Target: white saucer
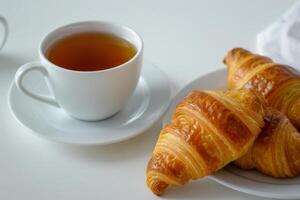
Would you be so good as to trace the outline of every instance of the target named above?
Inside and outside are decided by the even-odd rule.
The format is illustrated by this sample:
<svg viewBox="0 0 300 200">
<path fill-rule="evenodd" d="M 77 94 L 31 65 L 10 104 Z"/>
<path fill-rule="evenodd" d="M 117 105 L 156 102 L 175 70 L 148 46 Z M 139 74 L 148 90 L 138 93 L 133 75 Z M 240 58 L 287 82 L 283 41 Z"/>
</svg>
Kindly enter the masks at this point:
<svg viewBox="0 0 300 200">
<path fill-rule="evenodd" d="M 67 143 L 82 145 L 92 145 L 109 144 L 129 139 L 142 133 L 159 119 L 166 110 L 169 103 L 170 95 L 170 86 L 164 73 L 150 63 L 145 61 L 143 67 L 138 85 L 133 95 L 124 109 L 112 117 L 102 121 L 90 122 L 77 120 L 68 116 L 62 109 L 53 107 L 47 104 L 39 102 L 25 95 L 17 89 L 16 85 L 13 82 L 9 91 L 8 100 L 11 111 L 15 117 L 20 123 L 40 136 L 56 141 Z M 40 74 L 33 72 L 29 78 L 25 77 L 24 82 L 27 87 L 35 91 L 42 93 L 47 94 L 48 90 L 44 81 Z"/>
<path fill-rule="evenodd" d="M 266 176 L 254 170 L 243 170 L 236 167 L 232 165 L 228 165 L 228 166 L 218 172 L 210 177 L 212 179 L 228 187 L 236 190 L 242 192 L 258 196 L 271 198 L 286 199 L 300 199 L 300 176 L 294 178 L 282 179 L 277 179 Z M 191 90 L 196 89 L 208 90 L 215 89 L 226 89 L 226 81 L 227 73 L 225 69 L 223 69 L 205 75 L 198 78 L 191 82 L 179 91 L 179 92 L 173 99 L 165 116 L 163 120 L 164 125 L 170 121 L 172 113 L 174 110 L 176 105 L 181 101 L 183 97 L 187 95 Z"/>
</svg>

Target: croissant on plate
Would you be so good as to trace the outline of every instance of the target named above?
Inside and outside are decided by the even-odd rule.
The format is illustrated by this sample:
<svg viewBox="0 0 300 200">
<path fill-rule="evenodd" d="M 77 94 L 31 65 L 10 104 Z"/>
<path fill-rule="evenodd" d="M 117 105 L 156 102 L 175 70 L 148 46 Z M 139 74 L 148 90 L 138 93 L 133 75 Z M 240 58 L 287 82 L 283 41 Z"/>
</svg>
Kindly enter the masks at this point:
<svg viewBox="0 0 300 200">
<path fill-rule="evenodd" d="M 244 169 L 252 169 L 254 168 L 263 173 L 275 177 L 280 177 L 280 178 L 296 176 L 300 173 L 300 135 L 296 128 L 293 126 L 287 117 L 278 111 L 270 109 L 266 112 L 265 121 L 265 125 L 262 131 L 257 138 L 254 143 L 251 149 L 245 155 L 234 162 L 235 164 Z"/>
<path fill-rule="evenodd" d="M 180 185 L 184 184 L 190 180 L 194 180 L 211 174 L 222 168 L 231 161 L 235 160 L 245 154 L 251 147 L 264 125 L 264 103 L 263 98 L 259 97 L 249 90 L 234 90 L 230 91 L 194 91 L 184 98 L 182 102 L 178 104 L 172 118 L 171 122 L 162 129 L 151 158 L 147 167 L 147 184 L 154 194 L 161 195 L 168 185 Z"/>
<path fill-rule="evenodd" d="M 300 129 L 300 75 L 296 70 L 288 66 L 275 63 L 269 58 L 259 55 L 254 54 L 242 48 L 235 48 L 230 51 L 225 58 L 224 61 L 228 68 L 228 88 L 231 89 L 247 88 L 253 90 L 258 95 L 264 97 L 268 104 L 272 107 L 277 109 L 285 114 L 289 118 L 296 128 Z"/>
</svg>

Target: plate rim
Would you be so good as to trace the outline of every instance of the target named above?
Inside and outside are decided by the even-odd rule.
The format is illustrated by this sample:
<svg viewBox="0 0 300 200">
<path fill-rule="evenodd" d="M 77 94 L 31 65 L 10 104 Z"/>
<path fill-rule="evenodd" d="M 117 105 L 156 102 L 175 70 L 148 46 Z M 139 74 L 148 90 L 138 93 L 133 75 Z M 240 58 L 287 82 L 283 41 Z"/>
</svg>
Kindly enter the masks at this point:
<svg viewBox="0 0 300 200">
<path fill-rule="evenodd" d="M 172 100 L 171 83 L 168 77 L 164 71 L 162 70 L 156 65 L 146 59 L 145 59 L 143 63 L 143 68 L 141 69 L 146 68 L 145 64 L 149 68 L 157 70 L 161 75 L 166 83 L 165 88 L 167 92 L 167 100 L 161 104 L 160 109 L 158 109 L 157 117 L 148 123 L 144 123 L 146 124 L 140 128 L 137 128 L 135 132 L 124 137 L 120 137 L 118 138 L 105 141 L 85 142 L 68 141 L 60 139 L 56 137 L 51 137 L 46 134 L 39 133 L 39 132 L 35 130 L 29 125 L 25 123 L 18 117 L 17 116 L 12 107 L 11 98 L 13 87 L 16 87 L 14 79 L 14 77 L 10 85 L 7 95 L 7 101 L 9 109 L 10 112 L 15 120 L 24 127 L 32 133 L 37 136 L 44 139 L 64 144 L 82 146 L 99 146 L 113 144 L 128 140 L 133 138 L 144 133 L 160 119 L 166 112 L 170 104 L 171 98 Z M 140 76 L 141 78 L 143 77 L 142 72 Z M 151 94 L 150 97 L 151 99 Z"/>
<path fill-rule="evenodd" d="M 244 193 L 256 196 L 268 198 L 283 199 L 299 199 L 300 195 L 300 193 L 291 194 L 290 192 L 288 193 L 283 193 L 283 195 L 281 190 L 274 190 L 271 192 L 256 190 L 254 188 L 243 186 L 241 186 L 230 181 L 230 177 L 232 177 L 232 175 L 236 178 L 241 179 L 246 182 L 254 184 L 258 184 L 262 186 L 275 186 L 283 188 L 287 188 L 291 185 L 282 185 L 266 183 L 257 182 L 253 180 L 250 180 L 238 175 L 230 173 L 227 169 L 223 169 L 207 177 L 210 179 L 216 181 L 216 182 L 234 190 Z"/>
</svg>

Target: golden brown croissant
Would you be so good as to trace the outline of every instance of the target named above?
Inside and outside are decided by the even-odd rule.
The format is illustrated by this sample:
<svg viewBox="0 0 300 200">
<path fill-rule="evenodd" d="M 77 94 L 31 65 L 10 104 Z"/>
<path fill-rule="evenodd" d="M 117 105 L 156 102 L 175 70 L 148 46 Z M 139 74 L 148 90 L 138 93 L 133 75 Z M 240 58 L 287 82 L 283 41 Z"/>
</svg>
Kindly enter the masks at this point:
<svg viewBox="0 0 300 200">
<path fill-rule="evenodd" d="M 265 120 L 265 125 L 262 131 L 254 142 L 253 146 L 249 152 L 245 155 L 233 163 L 244 169 L 250 169 L 254 168 L 263 173 L 275 177 L 290 177 L 298 175 L 300 172 L 300 135 L 296 129 L 291 123 L 286 116 L 278 111 L 274 110 L 269 110 L 266 115 Z"/>
<path fill-rule="evenodd" d="M 265 98 L 269 105 L 277 109 L 287 115 L 287 116 L 296 127 L 296 128 L 300 129 L 300 77 L 298 72 L 289 66 L 273 63 L 273 61 L 266 57 L 254 54 L 242 48 L 235 48 L 228 53 L 223 62 L 228 66 L 228 85 L 229 89 L 247 88 L 252 90 L 257 94 Z"/>
<path fill-rule="evenodd" d="M 177 106 L 170 123 L 163 128 L 147 167 L 147 184 L 154 194 L 161 195 L 168 185 L 181 185 L 192 179 L 194 180 L 210 174 L 220 169 L 230 162 L 242 156 L 249 150 L 264 124 L 264 111 L 262 99 L 249 90 L 235 90 L 226 92 L 218 91 L 193 91 Z"/>
</svg>

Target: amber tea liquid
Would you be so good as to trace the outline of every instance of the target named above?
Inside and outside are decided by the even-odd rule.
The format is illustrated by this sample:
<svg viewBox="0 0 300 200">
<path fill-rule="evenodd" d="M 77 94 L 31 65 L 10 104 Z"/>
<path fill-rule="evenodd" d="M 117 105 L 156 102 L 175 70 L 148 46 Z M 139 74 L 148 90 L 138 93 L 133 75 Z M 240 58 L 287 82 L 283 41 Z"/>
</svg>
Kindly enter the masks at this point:
<svg viewBox="0 0 300 200">
<path fill-rule="evenodd" d="M 128 41 L 124 39 L 114 35 L 105 33 L 97 32 L 86 32 L 71 35 L 61 39 L 52 44 L 49 48 L 46 53 L 48 60 L 57 65 L 63 68 L 79 71 L 94 71 L 103 70 L 115 67 L 120 65 L 126 62 L 132 58 L 136 54 L 136 50 L 135 46 Z"/>
</svg>

